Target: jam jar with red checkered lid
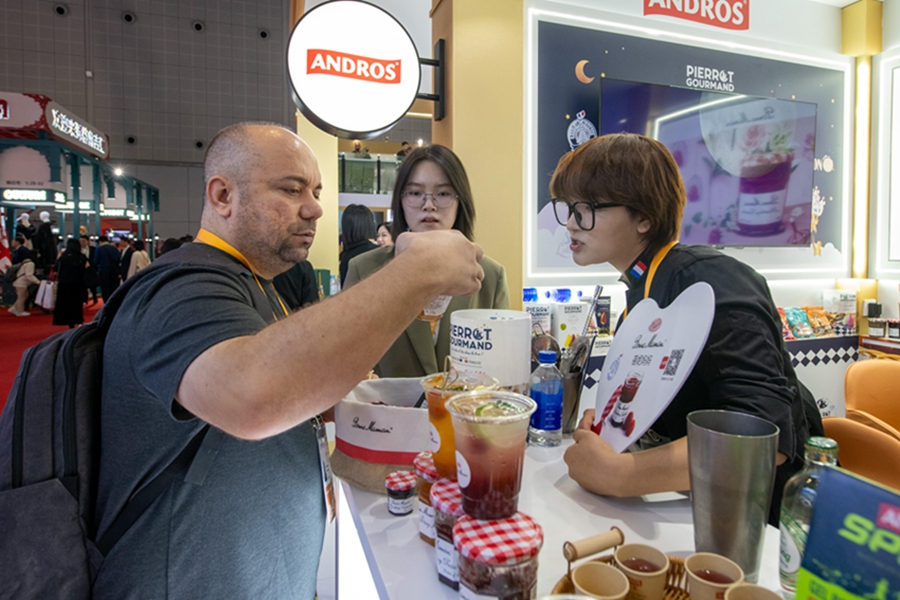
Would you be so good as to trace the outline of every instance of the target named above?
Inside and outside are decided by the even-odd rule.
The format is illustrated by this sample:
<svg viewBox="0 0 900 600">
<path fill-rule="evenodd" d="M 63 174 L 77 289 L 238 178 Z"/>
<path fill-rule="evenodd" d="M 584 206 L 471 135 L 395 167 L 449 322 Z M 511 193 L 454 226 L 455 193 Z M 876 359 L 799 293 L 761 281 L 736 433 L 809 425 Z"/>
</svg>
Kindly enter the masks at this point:
<svg viewBox="0 0 900 600">
<path fill-rule="evenodd" d="M 459 553 L 460 600 L 530 600 L 535 597 L 538 565 L 538 554 L 543 542 L 543 532 L 539 524 L 527 515 L 518 511 L 513 517 L 500 520 L 480 521 L 467 516 L 458 519 L 454 527 L 455 546 Z"/>
<path fill-rule="evenodd" d="M 417 455 L 413 463 L 417 477 L 419 524 L 419 532 L 420 538 L 433 546 L 435 545 L 435 533 L 434 516 L 435 510 L 431 502 L 430 493 L 433 483 L 437 481 L 438 477 L 431 452 L 425 451 Z"/>
<path fill-rule="evenodd" d="M 386 476 L 385 481 L 385 485 L 387 489 L 388 501 L 388 509 L 391 514 L 398 516 L 409 515 L 412 511 L 413 499 L 416 494 L 416 474 L 406 471 L 395 471 Z"/>
<path fill-rule="evenodd" d="M 431 500 L 435 510 L 435 547 L 436 563 L 439 581 L 455 590 L 459 590 L 458 557 L 457 552 L 454 546 L 453 529 L 458 518 L 463 516 L 462 499 L 459 487 L 457 482 L 442 478 L 433 484 L 431 491 Z"/>
</svg>

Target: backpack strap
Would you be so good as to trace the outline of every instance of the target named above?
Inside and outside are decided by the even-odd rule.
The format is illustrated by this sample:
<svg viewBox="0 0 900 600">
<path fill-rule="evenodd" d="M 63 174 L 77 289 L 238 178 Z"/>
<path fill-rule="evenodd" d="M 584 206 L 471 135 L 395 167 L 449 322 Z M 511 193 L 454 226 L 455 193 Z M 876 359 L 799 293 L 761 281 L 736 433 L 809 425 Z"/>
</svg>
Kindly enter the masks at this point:
<svg viewBox="0 0 900 600">
<path fill-rule="evenodd" d="M 149 267 L 138 272 L 120 285 L 108 300 L 104 298 L 104 305 L 97 314 L 94 319 L 104 333 L 109 329 L 113 319 L 121 306 L 128 291 L 144 276 L 152 269 Z M 153 272 L 160 267 L 152 268 Z"/>
<path fill-rule="evenodd" d="M 207 445 L 205 441 L 210 440 L 216 451 L 223 438 L 222 434 L 216 430 L 211 430 L 208 423 L 196 434 L 178 456 L 170 463 L 168 467 L 131 497 L 105 534 L 95 542 L 97 548 L 104 557 L 124 534 L 155 500 L 160 497 L 176 479 L 185 475 L 191 466 L 195 456 L 203 456 L 208 453 L 201 451 L 201 447 Z M 213 461 L 209 459 L 203 472 L 204 477 Z"/>
</svg>

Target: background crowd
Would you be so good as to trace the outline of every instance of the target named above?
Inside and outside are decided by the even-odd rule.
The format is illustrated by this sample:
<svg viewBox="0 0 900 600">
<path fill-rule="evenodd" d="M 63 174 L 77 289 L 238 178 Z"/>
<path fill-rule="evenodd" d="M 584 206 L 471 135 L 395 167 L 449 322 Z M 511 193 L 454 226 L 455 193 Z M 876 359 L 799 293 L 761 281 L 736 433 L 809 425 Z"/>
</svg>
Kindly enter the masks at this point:
<svg viewBox="0 0 900 600">
<path fill-rule="evenodd" d="M 125 280 L 151 264 L 151 258 L 144 241 L 123 236 L 112 238 L 102 234 L 95 241 L 88 236 L 86 228 L 82 226 L 79 239 L 69 238 L 61 248 L 59 238 L 54 232 L 49 212 L 43 211 L 39 214 L 40 222 L 38 226 L 33 225 L 30 213 L 24 212 L 17 217 L 15 231 L 10 250 L 11 264 L 3 276 L 16 292 L 15 301 L 8 311 L 18 317 L 29 317 L 34 309 L 53 314 L 53 324 L 73 328 L 84 322 L 84 306 L 97 304 L 99 297 L 106 301 Z M 178 239 L 171 238 L 158 242 L 155 253 L 157 257 L 194 239 L 188 235 Z"/>
</svg>

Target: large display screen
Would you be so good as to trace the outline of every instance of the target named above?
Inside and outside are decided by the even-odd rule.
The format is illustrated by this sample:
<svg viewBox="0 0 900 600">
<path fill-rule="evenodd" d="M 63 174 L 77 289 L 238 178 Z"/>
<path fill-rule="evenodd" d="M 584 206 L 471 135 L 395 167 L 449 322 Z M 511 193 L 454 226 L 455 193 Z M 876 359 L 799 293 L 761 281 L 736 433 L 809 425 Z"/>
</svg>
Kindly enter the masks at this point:
<svg viewBox="0 0 900 600">
<path fill-rule="evenodd" d="M 784 246 L 809 244 L 813 190 L 813 175 L 817 106 L 810 103 L 719 92 L 712 92 L 605 78 L 601 81 L 600 134 L 625 132 L 640 133 L 658 140 L 669 149 L 678 165 L 686 187 L 687 199 L 680 239 L 681 243 L 729 246 Z"/>
</svg>

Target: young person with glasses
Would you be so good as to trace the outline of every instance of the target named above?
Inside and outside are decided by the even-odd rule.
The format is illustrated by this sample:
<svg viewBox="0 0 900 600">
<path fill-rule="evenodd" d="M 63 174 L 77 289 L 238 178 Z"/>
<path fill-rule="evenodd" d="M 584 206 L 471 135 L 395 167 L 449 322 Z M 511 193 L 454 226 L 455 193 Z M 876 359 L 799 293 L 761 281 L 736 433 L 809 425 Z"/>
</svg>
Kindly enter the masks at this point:
<svg viewBox="0 0 900 600">
<path fill-rule="evenodd" d="M 414 149 L 405 158 L 398 171 L 391 207 L 394 218 L 391 232 L 394 240 L 405 231 L 420 232 L 456 229 L 470 240 L 474 240 L 475 206 L 467 175 L 459 158 L 449 149 L 439 144 Z M 381 377 L 418 377 L 443 370 L 445 357 L 449 355 L 450 331 L 450 316 L 453 311 L 474 308 L 508 309 L 509 301 L 505 268 L 485 255 L 480 263 L 484 271 L 481 290 L 473 296 L 453 297 L 433 336 L 429 322 L 417 319 L 399 337 L 374 368 Z M 350 261 L 344 288 L 349 288 L 390 262 L 395 254 L 394 246 L 387 245 L 359 256 Z"/>
<path fill-rule="evenodd" d="M 592 429 L 594 410 L 587 410 L 565 455 L 571 477 L 584 488 L 597 494 L 621 497 L 690 489 L 685 417 L 696 409 L 721 409 L 747 413 L 774 422 L 780 429 L 776 476 L 769 521 L 777 524 L 782 492 L 786 480 L 803 466 L 803 446 L 809 435 L 822 435 L 821 420 L 812 395 L 798 380 L 783 342 L 781 321 L 764 278 L 747 265 L 706 246 L 686 246 L 677 243 L 686 199 L 685 189 L 677 165 L 668 150 L 660 142 L 634 133 L 596 137 L 563 156 L 549 184 L 557 219 L 570 233 L 573 260 L 580 266 L 609 263 L 622 273 L 628 310 L 648 296 L 664 308 L 693 283 L 706 282 L 714 289 L 716 311 L 709 337 L 700 358 L 678 394 L 637 445 L 641 449 L 617 455 Z M 655 271 L 650 288 L 646 290 L 650 271 Z"/>
</svg>

